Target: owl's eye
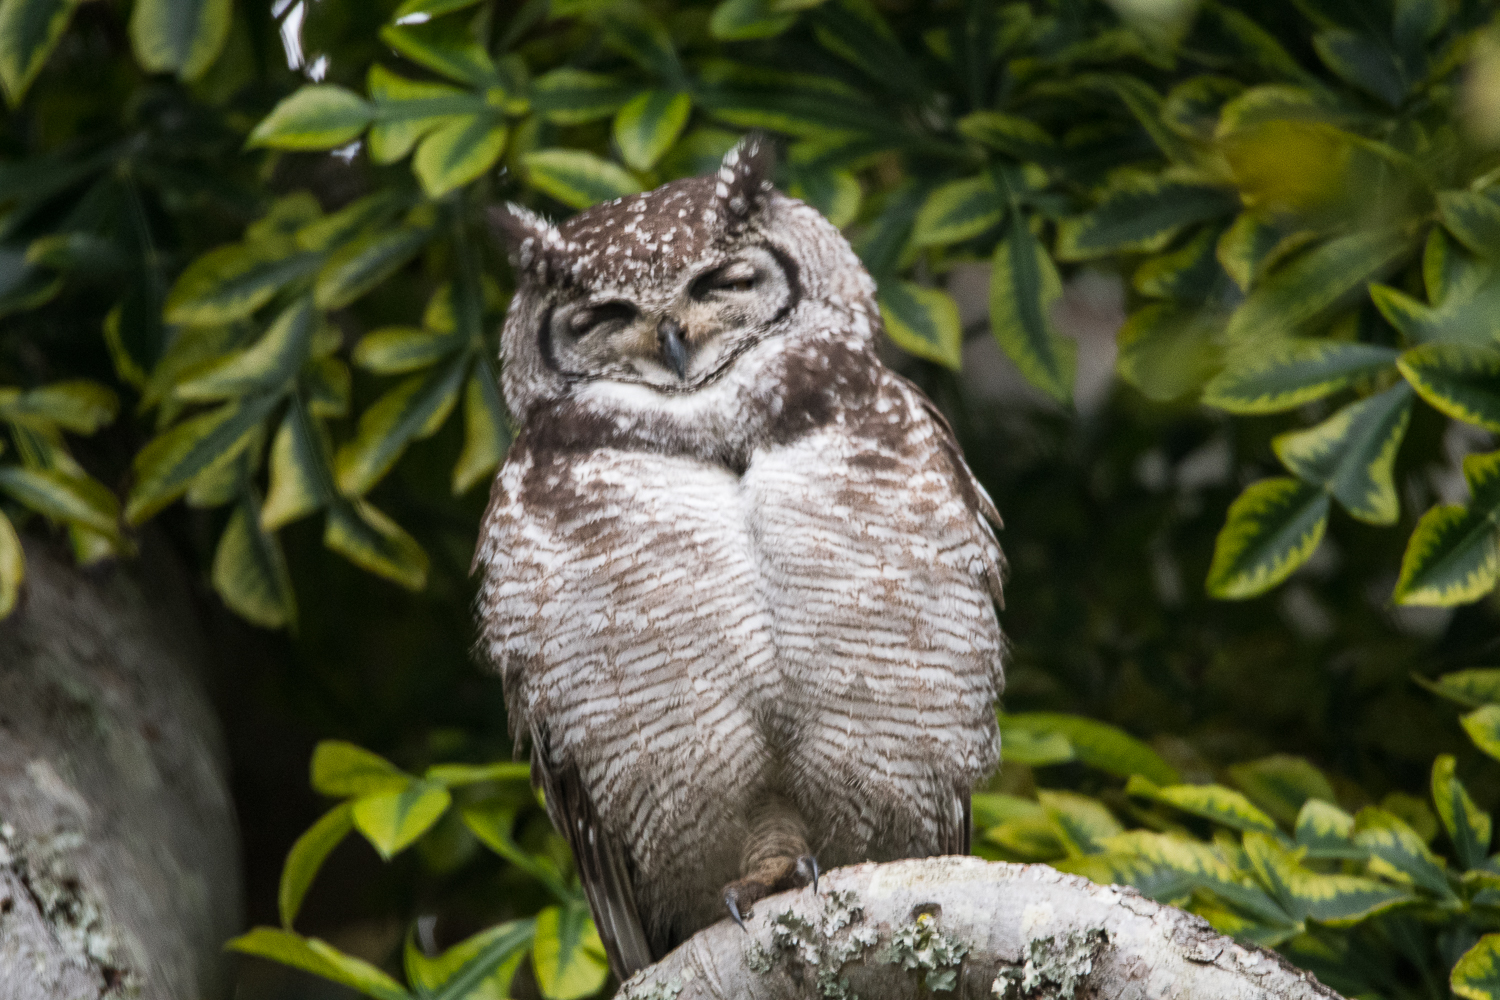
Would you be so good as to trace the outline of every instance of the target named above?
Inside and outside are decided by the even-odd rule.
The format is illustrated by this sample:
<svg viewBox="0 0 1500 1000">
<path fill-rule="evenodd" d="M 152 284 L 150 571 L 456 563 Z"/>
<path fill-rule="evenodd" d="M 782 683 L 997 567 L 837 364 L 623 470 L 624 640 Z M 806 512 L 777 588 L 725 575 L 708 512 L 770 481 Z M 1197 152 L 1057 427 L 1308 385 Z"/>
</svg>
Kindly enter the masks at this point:
<svg viewBox="0 0 1500 1000">
<path fill-rule="evenodd" d="M 635 318 L 636 312 L 634 307 L 624 302 L 609 302 L 575 311 L 568 319 L 569 332 L 575 337 L 580 338 L 618 323 L 627 323 Z"/>
<path fill-rule="evenodd" d="M 747 262 L 735 262 L 703 275 L 694 282 L 692 292 L 694 298 L 703 299 L 716 292 L 742 293 L 753 291 L 760 283 L 760 273 L 755 267 Z"/>
</svg>

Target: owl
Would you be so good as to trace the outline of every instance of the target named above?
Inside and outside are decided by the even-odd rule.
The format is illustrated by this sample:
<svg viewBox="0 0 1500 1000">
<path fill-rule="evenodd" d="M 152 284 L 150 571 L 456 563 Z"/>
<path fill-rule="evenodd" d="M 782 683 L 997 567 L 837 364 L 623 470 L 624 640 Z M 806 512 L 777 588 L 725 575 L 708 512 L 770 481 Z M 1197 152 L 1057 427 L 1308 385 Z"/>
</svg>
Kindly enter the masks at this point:
<svg viewBox="0 0 1500 1000">
<path fill-rule="evenodd" d="M 814 209 L 773 189 L 771 146 L 752 136 L 726 154 L 718 171 L 596 206 L 556 226 L 513 204 L 492 212 L 519 281 L 502 331 L 503 391 L 519 431 L 494 484 L 476 552 L 480 649 L 502 676 L 517 746 L 530 741 L 532 771 L 553 822 L 568 840 L 613 971 L 623 979 L 725 914 L 740 921 L 765 894 L 815 884 L 818 867 L 968 852 L 970 790 L 996 767 L 1000 746 L 994 704 L 1003 687 L 998 512 L 968 469 L 946 421 L 916 387 L 883 366 L 874 347 L 881 325 L 873 281 L 840 232 Z"/>
</svg>

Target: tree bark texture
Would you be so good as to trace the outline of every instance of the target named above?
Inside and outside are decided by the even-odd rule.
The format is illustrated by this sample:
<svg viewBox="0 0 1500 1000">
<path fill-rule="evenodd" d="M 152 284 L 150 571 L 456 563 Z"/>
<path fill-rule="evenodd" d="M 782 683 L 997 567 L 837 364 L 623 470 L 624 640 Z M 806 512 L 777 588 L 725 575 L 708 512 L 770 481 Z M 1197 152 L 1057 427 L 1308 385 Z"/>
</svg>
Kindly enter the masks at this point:
<svg viewBox="0 0 1500 1000">
<path fill-rule="evenodd" d="M 949 857 L 843 868 L 824 875 L 816 895 L 807 887 L 757 902 L 746 933 L 727 919 L 699 933 L 655 965 L 640 972 L 621 987 L 623 1000 L 945 1000 L 1138 1000 L 1176 998 L 1230 1000 L 1339 1000 L 1338 995 L 1270 951 L 1241 945 L 1213 931 L 1201 918 L 1153 901 L 1130 888 L 1098 885 L 1044 866 L 987 862 L 973 858 Z"/>
<path fill-rule="evenodd" d="M 0 627 L 0 1000 L 75 1000 L 132 995 L 147 1000 L 197 1000 L 221 995 L 226 982 L 222 943 L 240 928 L 241 912 L 238 840 L 220 732 L 200 675 L 206 660 L 194 602 L 179 567 L 161 545 L 147 544 L 140 560 L 81 570 L 36 544 L 26 544 L 27 580 L 20 606 Z"/>
</svg>

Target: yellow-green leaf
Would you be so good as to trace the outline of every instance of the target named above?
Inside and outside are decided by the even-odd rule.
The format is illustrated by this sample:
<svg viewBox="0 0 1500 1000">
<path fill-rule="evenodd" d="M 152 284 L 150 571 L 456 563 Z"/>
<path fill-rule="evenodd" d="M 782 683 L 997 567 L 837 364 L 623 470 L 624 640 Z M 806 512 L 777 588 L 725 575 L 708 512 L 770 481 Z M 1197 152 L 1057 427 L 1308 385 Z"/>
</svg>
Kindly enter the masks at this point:
<svg viewBox="0 0 1500 1000">
<path fill-rule="evenodd" d="M 1051 821 L 1043 811 L 1036 814 L 1013 817 L 987 830 L 984 835 L 984 841 L 1002 851 L 1008 860 L 1027 862 L 1049 862 L 1069 856 Z"/>
<path fill-rule="evenodd" d="M 164 316 L 167 322 L 192 326 L 209 326 L 223 324 L 247 317 L 271 300 L 280 289 L 313 271 L 321 261 L 319 254 L 289 251 L 287 255 L 268 255 L 269 251 L 251 244 L 234 244 L 212 250 L 193 261 L 177 279 L 166 299 Z"/>
<path fill-rule="evenodd" d="M 103 385 L 88 380 L 73 380 L 56 382 L 13 394 L 0 390 L 0 420 L 37 426 L 51 424 L 81 434 L 91 434 L 114 419 L 118 409 L 118 400 L 114 392 Z"/>
<path fill-rule="evenodd" d="M 1027 738 L 1040 739 L 1050 735 L 1063 737 L 1071 751 L 1066 760 L 1073 759 L 1121 777 L 1141 775 L 1158 784 L 1174 784 L 1180 780 L 1178 773 L 1154 749 L 1115 726 L 1082 716 L 1061 713 L 1030 712 L 999 715 L 1003 749 L 1008 742 Z"/>
<path fill-rule="evenodd" d="M 879 306 L 885 329 L 891 340 L 903 350 L 954 369 L 961 367 L 962 329 L 956 303 L 945 292 L 904 281 L 888 281 L 880 289 Z"/>
<path fill-rule="evenodd" d="M 1427 402 L 1444 414 L 1491 431 L 1500 431 L 1500 348 L 1454 343 L 1431 343 L 1414 348 L 1402 354 L 1397 363 L 1402 373 Z"/>
<path fill-rule="evenodd" d="M 251 133 L 248 144 L 288 150 L 322 150 L 344 145 L 358 136 L 374 121 L 375 108 L 352 91 L 332 84 L 308 84 L 283 99 Z"/>
<path fill-rule="evenodd" d="M 444 84 L 410 80 L 394 73 L 375 63 L 368 72 L 367 88 L 375 109 L 368 136 L 370 156 L 375 163 L 392 163 L 407 155 L 419 139 L 458 116 L 469 116 L 481 106 L 472 93 Z"/>
<path fill-rule="evenodd" d="M 327 260 L 318 273 L 314 290 L 314 301 L 320 309 L 336 309 L 355 301 L 402 266 L 426 244 L 430 235 L 429 230 L 407 225 L 369 232 L 346 243 Z"/>
<path fill-rule="evenodd" d="M 1500 759 L 1500 705 L 1485 705 L 1463 716 L 1460 721 L 1466 732 L 1477 747 L 1492 758 Z"/>
<path fill-rule="evenodd" d="M 390 518 L 364 500 L 353 500 L 347 503 L 336 503 L 328 511 L 323 544 L 362 568 L 391 580 L 411 590 L 421 590 L 426 584 L 429 559 L 418 543 Z"/>
<path fill-rule="evenodd" d="M 451 787 L 486 782 L 501 782 L 513 784 L 528 785 L 530 780 L 530 765 L 525 763 L 508 762 L 480 765 L 450 764 L 432 765 L 423 776 L 428 780 Z"/>
<path fill-rule="evenodd" d="M 1065 405 L 1071 400 L 1076 364 L 1076 343 L 1057 334 L 1050 315 L 1062 294 L 1062 283 L 1052 259 L 1034 236 L 1025 218 L 1012 211 L 1004 236 L 993 253 L 989 294 L 989 306 L 992 335 L 1030 383 Z"/>
<path fill-rule="evenodd" d="M 1126 786 L 1127 794 L 1148 798 L 1235 829 L 1246 831 L 1256 830 L 1274 833 L 1276 829 L 1275 823 L 1242 794 L 1226 787 L 1214 784 L 1201 785 L 1181 784 L 1160 787 L 1139 775 L 1132 775 Z"/>
<path fill-rule="evenodd" d="M 1459 958 L 1450 973 L 1450 985 L 1453 992 L 1466 1000 L 1493 1000 L 1500 995 L 1500 934 L 1487 934 Z"/>
<path fill-rule="evenodd" d="M 621 108 L 614 120 L 613 133 L 623 158 L 630 167 L 642 171 L 651 169 L 682 133 L 691 112 L 692 103 L 690 94 L 655 88 L 639 94 Z"/>
<path fill-rule="evenodd" d="M 617 165 L 581 150 L 565 149 L 546 149 L 527 154 L 522 158 L 531 184 L 544 193 L 573 208 L 586 208 L 596 203 L 640 192 L 641 186 L 634 177 Z"/>
<path fill-rule="evenodd" d="M 1074 749 L 1066 736 L 1059 732 L 1041 731 L 1019 727 L 1006 734 L 1002 723 L 1001 755 L 1003 761 L 1031 766 L 1043 766 L 1071 761 L 1075 759 Z"/>
<path fill-rule="evenodd" d="M 467 358 L 461 357 L 451 363 L 427 373 L 410 376 L 367 408 L 361 416 L 355 438 L 340 448 L 335 461 L 337 480 L 340 490 L 347 495 L 363 495 L 388 472 L 411 442 L 431 436 L 442 426 L 456 403 L 466 374 Z"/>
<path fill-rule="evenodd" d="M 1048 157 L 1056 153 L 1056 144 L 1048 133 L 1029 119 L 992 110 L 983 110 L 970 113 L 957 121 L 958 130 L 967 137 L 1020 161 L 1028 162 Z"/>
<path fill-rule="evenodd" d="M 327 488 L 324 482 L 328 446 L 325 431 L 295 402 L 288 410 L 273 442 L 271 450 L 268 493 L 260 515 L 263 530 L 274 531 L 323 507 L 328 501 Z"/>
<path fill-rule="evenodd" d="M 1230 766 L 1227 770 L 1232 781 L 1259 807 L 1263 809 L 1276 821 L 1289 827 L 1294 825 L 1306 801 L 1319 799 L 1330 802 L 1334 800 L 1334 793 L 1326 777 L 1306 759 L 1286 754 L 1276 754 L 1248 762 Z"/>
<path fill-rule="evenodd" d="M 352 800 L 353 824 L 384 858 L 388 859 L 412 843 L 436 823 L 451 803 L 451 795 L 444 786 L 422 781 L 413 781 L 401 790 L 370 793 Z"/>
<path fill-rule="evenodd" d="M 549 907 L 537 915 L 532 957 L 538 986 L 546 1000 L 580 1000 L 599 990 L 608 975 L 608 967 L 600 940 L 586 908 L 580 904 L 566 907 Z"/>
<path fill-rule="evenodd" d="M 1394 524 L 1399 515 L 1399 501 L 1393 477 L 1395 459 L 1411 416 L 1412 389 L 1403 383 L 1370 397 L 1347 405 L 1315 428 L 1281 435 L 1273 440 L 1273 448 L 1283 464 L 1303 482 L 1324 487 L 1356 518 L 1373 524 Z"/>
<path fill-rule="evenodd" d="M 1307 851 L 1308 856 L 1318 858 L 1363 858 L 1368 853 L 1354 846 L 1352 839 L 1354 818 L 1330 802 L 1318 799 L 1307 799 L 1298 813 L 1295 824 L 1295 844 Z"/>
<path fill-rule="evenodd" d="M 424 67 L 465 84 L 482 86 L 497 80 L 495 67 L 487 52 L 462 20 L 437 18 L 418 22 L 387 24 L 380 29 L 380 38 L 403 56 Z"/>
<path fill-rule="evenodd" d="M 1259 831 L 1246 833 L 1243 846 L 1259 879 L 1292 917 L 1336 927 L 1350 926 L 1392 907 L 1411 901 L 1413 897 L 1401 890 L 1368 878 L 1342 874 L 1319 874 L 1302 867 L 1296 854 L 1288 851 L 1269 835 Z"/>
<path fill-rule="evenodd" d="M 1317 549 L 1326 528 L 1329 494 L 1288 477 L 1265 479 L 1248 487 L 1230 507 L 1225 524 L 1218 535 L 1206 585 L 1209 595 L 1223 599 L 1243 599 L 1260 595 L 1283 581 Z"/>
<path fill-rule="evenodd" d="M 1227 286 L 1225 272 L 1215 256 L 1215 249 L 1222 231 L 1217 225 L 1206 225 L 1175 249 L 1149 257 L 1137 268 L 1131 280 L 1136 290 L 1146 296 L 1196 303 L 1205 303 L 1220 295 Z"/>
<path fill-rule="evenodd" d="M 1442 504 L 1424 513 L 1408 543 L 1394 595 L 1397 603 L 1444 606 L 1475 600 L 1492 590 L 1500 576 L 1500 452 L 1466 456 L 1462 466 L 1474 500 L 1469 507 Z"/>
<path fill-rule="evenodd" d="M 1394 108 L 1400 105 L 1407 90 L 1402 70 L 1390 48 L 1383 40 L 1345 29 L 1328 29 L 1313 35 L 1313 45 L 1326 66 L 1341 78 Z"/>
<path fill-rule="evenodd" d="M 19 538 L 12 524 L 4 512 L 0 510 L 0 620 L 9 615 L 16 605 L 25 572 L 24 552 Z"/>
<path fill-rule="evenodd" d="M 384 972 L 364 961 L 346 954 L 317 938 L 304 938 L 287 930 L 259 927 L 231 940 L 224 946 L 231 950 L 276 961 L 350 987 L 377 1000 L 411 1000 L 411 995 Z"/>
<path fill-rule="evenodd" d="M 1467 191 L 1443 191 L 1436 194 L 1439 213 L 1445 228 L 1470 250 L 1479 255 L 1490 257 L 1500 255 L 1500 203 L 1486 193 Z"/>
<path fill-rule="evenodd" d="M 463 338 L 450 333 L 441 333 L 428 328 L 406 327 L 389 327 L 376 330 L 364 336 L 355 347 L 352 358 L 355 364 L 370 371 L 382 374 L 402 374 L 429 366 L 462 348 L 465 342 Z"/>
<path fill-rule="evenodd" d="M 139 63 L 147 72 L 176 73 L 183 81 L 195 81 L 202 77 L 214 62 L 229 35 L 232 18 L 232 0 L 136 0 L 130 19 L 130 37 Z"/>
<path fill-rule="evenodd" d="M 1117 253 L 1151 253 L 1161 249 L 1186 226 L 1231 215 L 1240 204 L 1232 189 L 1174 181 L 1163 176 L 1136 172 L 1118 173 L 1107 188 L 1097 194 L 1095 207 L 1087 214 L 1062 220 L 1058 226 L 1056 253 L 1061 260 L 1086 260 Z"/>
<path fill-rule="evenodd" d="M 1038 799 L 1059 841 L 1070 856 L 1099 853 L 1104 850 L 1103 841 L 1122 832 L 1123 828 L 1106 806 L 1093 798 L 1075 793 L 1055 791 L 1039 791 Z"/>
<path fill-rule="evenodd" d="M 1241 213 L 1218 240 L 1215 250 L 1217 260 L 1243 292 L 1248 292 L 1273 267 L 1287 256 L 1315 239 L 1318 233 L 1311 229 L 1284 229 L 1252 212 Z"/>
<path fill-rule="evenodd" d="M 422 141 L 413 160 L 413 169 L 428 197 L 436 198 L 479 177 L 492 166 L 504 150 L 508 133 L 502 119 L 489 113 L 456 118 L 430 132 Z"/>
<path fill-rule="evenodd" d="M 1466 869 L 1476 868 L 1482 865 L 1488 852 L 1492 835 L 1492 817 L 1478 807 L 1456 775 L 1456 759 L 1450 754 L 1438 755 L 1434 762 L 1431 780 L 1433 800 L 1439 817 L 1455 848 L 1460 864 Z"/>
<path fill-rule="evenodd" d="M 12 108 L 19 104 L 65 30 L 79 0 L 0 0 L 0 83 Z"/>
<path fill-rule="evenodd" d="M 426 995 L 448 1000 L 508 1000 L 510 979 L 534 939 L 536 923 L 534 919 L 512 921 L 486 929 L 454 945 L 436 957 L 427 957 L 417 947 L 413 935 L 408 936 L 404 952 L 404 963 L 408 980 Z"/>
<path fill-rule="evenodd" d="M 313 789 L 324 795 L 339 797 L 361 796 L 403 789 L 416 779 L 397 768 L 382 757 L 346 741 L 334 740 L 322 740 L 315 748 L 310 765 L 310 779 Z"/>
<path fill-rule="evenodd" d="M 1388 811 L 1374 807 L 1366 807 L 1357 814 L 1354 839 L 1356 844 L 1371 852 L 1369 873 L 1416 886 L 1445 900 L 1455 900 L 1441 860 L 1433 855 L 1426 845 L 1407 823 Z"/>
<path fill-rule="evenodd" d="M 616 113 L 632 96 L 635 89 L 621 79 L 562 66 L 539 77 L 532 84 L 532 103 L 537 112 L 548 121 L 562 125 L 574 125 L 607 117 Z"/>
<path fill-rule="evenodd" d="M 318 321 L 310 301 L 304 298 L 288 305 L 256 343 L 249 348 L 231 353 L 211 363 L 177 385 L 175 395 L 182 399 L 201 401 L 231 399 L 258 392 L 268 392 L 286 385 L 294 379 L 306 358 Z"/>
<path fill-rule="evenodd" d="M 1500 668 L 1473 668 L 1444 674 L 1433 680 L 1417 675 L 1412 675 L 1418 683 L 1437 694 L 1470 708 L 1488 704 L 1500 704 Z"/>
<path fill-rule="evenodd" d="M 779 12 L 772 0 L 720 0 L 710 19 L 710 30 L 715 38 L 727 41 L 741 41 L 774 37 L 786 31 L 796 20 L 796 14 Z"/>
<path fill-rule="evenodd" d="M 23 505 L 60 523 L 77 523 L 111 539 L 119 538 L 119 504 L 114 494 L 95 480 L 85 475 L 76 475 L 57 469 L 36 469 L 13 465 L 0 465 L 0 492 L 6 493 Z"/>
<path fill-rule="evenodd" d="M 463 448 L 453 470 L 452 489 L 455 496 L 464 493 L 494 470 L 504 457 L 509 441 L 509 434 L 502 396 L 492 377 L 483 366 L 477 366 L 469 379 L 465 394 L 465 435 Z"/>
<path fill-rule="evenodd" d="M 1016 818 L 1037 819 L 1046 817 L 1042 808 L 1037 802 L 1019 796 L 1002 793 L 982 793 L 971 795 L 971 806 L 974 825 L 978 829 L 983 830 Z"/>
<path fill-rule="evenodd" d="M 294 842 L 285 862 L 280 879 L 278 894 L 279 913 L 283 928 L 290 931 L 307 891 L 327 856 L 353 829 L 352 806 L 346 801 L 326 813 Z"/>
<path fill-rule="evenodd" d="M 1343 388 L 1359 377 L 1377 372 L 1394 364 L 1399 356 L 1395 350 L 1379 346 L 1320 339 L 1289 339 L 1232 351 L 1224 370 L 1204 387 L 1203 403 L 1237 414 L 1271 413 L 1294 408 Z"/>
<path fill-rule="evenodd" d="M 260 513 L 248 495 L 233 511 L 218 544 L 212 565 L 211 580 L 214 587 L 229 608 L 252 623 L 272 629 L 295 623 L 295 602 L 288 572 L 279 541 L 260 526 Z"/>
<path fill-rule="evenodd" d="M 1223 349 L 1217 340 L 1221 325 L 1212 314 L 1195 306 L 1184 307 L 1176 303 L 1152 303 L 1132 313 L 1117 333 L 1117 374 L 1149 398 L 1161 402 L 1168 402 L 1199 393 L 1222 364 Z"/>
<path fill-rule="evenodd" d="M 988 173 L 943 184 L 932 190 L 917 213 L 910 240 L 917 246 L 942 246 L 972 238 L 999 224 L 1004 218 L 1005 204 Z"/>
</svg>

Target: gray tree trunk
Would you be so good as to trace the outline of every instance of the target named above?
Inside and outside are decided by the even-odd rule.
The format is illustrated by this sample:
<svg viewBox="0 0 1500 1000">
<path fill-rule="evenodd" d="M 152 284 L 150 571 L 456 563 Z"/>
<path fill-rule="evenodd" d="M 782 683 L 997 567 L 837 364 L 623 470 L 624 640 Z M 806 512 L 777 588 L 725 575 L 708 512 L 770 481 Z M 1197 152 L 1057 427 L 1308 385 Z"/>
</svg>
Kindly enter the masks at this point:
<svg viewBox="0 0 1500 1000">
<path fill-rule="evenodd" d="M 75 1000 L 132 995 L 147 1000 L 197 1000 L 221 995 L 227 984 L 221 944 L 240 928 L 241 910 L 238 841 L 219 726 L 203 686 L 205 647 L 183 573 L 161 545 L 147 545 L 140 560 L 82 571 L 37 545 L 26 544 L 27 578 L 20 607 L 0 625 L 0 1000 Z"/>
<path fill-rule="evenodd" d="M 745 931 L 726 920 L 702 931 L 658 963 L 638 973 L 622 986 L 621 1000 L 1065 1000 L 1174 998 L 1208 1000 L 1339 1000 L 1338 995 L 1270 951 L 1245 947 L 1213 931 L 1201 918 L 1145 898 L 1133 889 L 1101 885 L 1039 865 L 1019 865 L 951 857 L 849 867 L 825 874 L 817 894 L 806 888 L 759 901 Z"/>
</svg>

